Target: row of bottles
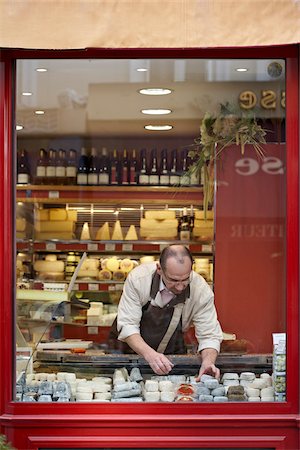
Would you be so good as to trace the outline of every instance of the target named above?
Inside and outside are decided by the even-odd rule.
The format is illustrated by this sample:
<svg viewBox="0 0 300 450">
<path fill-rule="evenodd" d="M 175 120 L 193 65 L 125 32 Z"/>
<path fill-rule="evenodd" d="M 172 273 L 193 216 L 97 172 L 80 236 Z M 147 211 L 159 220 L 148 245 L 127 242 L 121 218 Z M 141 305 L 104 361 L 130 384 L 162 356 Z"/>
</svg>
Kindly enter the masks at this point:
<svg viewBox="0 0 300 450">
<path fill-rule="evenodd" d="M 178 222 L 178 235 L 179 239 L 185 241 L 189 241 L 192 237 L 194 226 L 195 216 L 193 206 L 192 204 L 189 213 L 189 215 L 186 207 L 183 208 L 183 211 L 181 211 L 180 216 Z"/>
<path fill-rule="evenodd" d="M 33 176 L 31 172 L 26 150 L 18 151 L 17 174 L 17 184 L 24 184 L 32 183 L 36 184 L 79 185 L 113 185 L 174 186 L 179 185 L 188 186 L 200 184 L 199 176 L 195 174 L 189 175 L 188 170 L 192 163 L 186 150 L 179 151 L 175 149 L 170 152 L 165 148 L 158 153 L 156 149 L 151 149 L 150 155 L 144 148 L 138 153 L 133 149 L 130 153 L 125 149 L 121 152 L 115 149 L 110 154 L 106 148 L 102 148 L 100 156 L 94 146 L 89 152 L 83 147 L 78 158 L 77 150 L 71 149 L 67 151 L 63 149 L 46 151 L 44 148 L 40 149 Z"/>
</svg>

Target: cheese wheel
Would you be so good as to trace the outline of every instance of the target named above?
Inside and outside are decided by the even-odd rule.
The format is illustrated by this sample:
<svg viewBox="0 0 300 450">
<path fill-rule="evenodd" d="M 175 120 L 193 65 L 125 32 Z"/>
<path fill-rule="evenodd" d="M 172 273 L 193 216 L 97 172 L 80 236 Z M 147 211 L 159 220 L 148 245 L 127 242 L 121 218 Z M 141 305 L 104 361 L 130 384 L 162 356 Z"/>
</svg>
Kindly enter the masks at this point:
<svg viewBox="0 0 300 450">
<path fill-rule="evenodd" d="M 52 261 L 57 261 L 57 255 L 53 254 L 48 254 L 50 255 L 46 255 L 45 258 L 46 261 L 50 261 L 54 262 Z"/>
<path fill-rule="evenodd" d="M 133 261 L 132 261 L 128 258 L 124 258 L 120 263 L 120 269 L 127 273 L 131 271 L 133 269 L 134 265 Z"/>
<path fill-rule="evenodd" d="M 115 258 L 109 258 L 106 262 L 105 267 L 112 272 L 114 272 L 118 270 L 120 266 L 120 261 Z"/>
<path fill-rule="evenodd" d="M 174 219 L 176 218 L 176 214 L 175 211 L 165 210 L 161 210 L 155 211 L 157 210 L 148 210 L 150 211 L 145 211 L 145 218 L 148 219 L 156 219 L 160 220 L 165 219 Z"/>
<path fill-rule="evenodd" d="M 74 236 L 73 232 L 69 231 L 64 231 L 66 232 L 60 231 L 44 232 L 40 232 L 36 231 L 35 234 L 35 238 L 38 240 L 49 240 L 53 239 L 64 240 L 71 240 L 75 237 Z"/>
<path fill-rule="evenodd" d="M 63 281 L 64 279 L 64 272 L 39 272 L 38 271 L 37 276 L 40 280 L 55 281 Z"/>
<path fill-rule="evenodd" d="M 36 260 L 34 264 L 34 270 L 38 272 L 64 272 L 64 262 L 62 261 L 52 261 L 40 260 Z"/>
<path fill-rule="evenodd" d="M 140 262 L 141 264 L 146 263 L 154 262 L 155 261 L 155 257 L 153 256 L 144 256 L 140 258 Z"/>
<path fill-rule="evenodd" d="M 80 271 L 81 270 L 97 270 L 99 266 L 99 260 L 95 258 L 88 258 L 83 261 Z"/>
<path fill-rule="evenodd" d="M 97 278 L 98 276 L 98 270 L 96 269 L 86 269 L 84 270 L 80 269 L 77 276 L 80 278 Z"/>
<path fill-rule="evenodd" d="M 196 221 L 197 219 L 204 220 L 205 216 L 205 211 L 203 210 L 196 210 L 195 213 L 195 217 Z M 214 218 L 214 211 L 212 210 L 207 210 L 206 213 L 206 220 L 213 220 Z"/>
<path fill-rule="evenodd" d="M 65 220 L 66 221 L 61 221 L 57 220 L 59 221 L 36 221 L 34 226 L 36 231 L 41 232 L 50 232 L 54 231 L 65 232 L 73 232 L 74 230 L 74 222 Z"/>
<path fill-rule="evenodd" d="M 121 270 L 118 270 L 113 272 L 113 280 L 120 281 L 121 281 L 125 280 L 126 276 L 125 272 Z"/>
<path fill-rule="evenodd" d="M 67 213 L 66 209 L 62 208 L 52 208 L 54 209 L 49 209 L 49 217 L 50 221 L 66 221 L 68 216 L 67 217 Z"/>
<path fill-rule="evenodd" d="M 40 221 L 45 220 L 43 221 L 48 221 L 49 219 L 49 209 L 36 209 L 35 212 L 35 220 Z"/>
<path fill-rule="evenodd" d="M 106 269 L 103 269 L 99 271 L 98 278 L 100 280 L 111 280 L 112 278 L 112 272 Z"/>
</svg>

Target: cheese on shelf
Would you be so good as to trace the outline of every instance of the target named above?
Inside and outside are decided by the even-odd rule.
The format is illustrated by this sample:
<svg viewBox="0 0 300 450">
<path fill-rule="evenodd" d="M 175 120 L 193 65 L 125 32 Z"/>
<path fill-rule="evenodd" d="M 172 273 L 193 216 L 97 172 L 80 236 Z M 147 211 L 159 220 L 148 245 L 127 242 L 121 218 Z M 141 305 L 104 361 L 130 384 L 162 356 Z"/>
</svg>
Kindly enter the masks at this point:
<svg viewBox="0 0 300 450">
<path fill-rule="evenodd" d="M 64 262 L 58 260 L 54 261 L 38 260 L 34 262 L 34 270 L 38 272 L 64 272 Z"/>
<path fill-rule="evenodd" d="M 195 219 L 205 220 L 205 211 L 203 210 L 196 210 L 195 213 Z M 207 210 L 206 213 L 206 220 L 213 220 L 214 218 L 214 211 L 212 210 Z"/>
<path fill-rule="evenodd" d="M 118 219 L 115 223 L 112 235 L 112 240 L 123 240 L 123 234 L 120 222 Z"/>
<path fill-rule="evenodd" d="M 49 240 L 53 239 L 62 240 L 70 240 L 74 239 L 74 234 L 71 232 L 62 232 L 58 231 L 46 232 L 37 232 L 39 231 L 35 232 L 35 238 L 38 240 Z"/>
<path fill-rule="evenodd" d="M 174 219 L 176 218 L 176 214 L 175 211 L 165 210 L 157 210 L 159 211 L 153 210 L 148 210 L 150 211 L 145 211 L 145 218 L 148 219 L 155 219 L 159 220 L 168 219 Z"/>
<path fill-rule="evenodd" d="M 165 239 L 172 238 L 176 238 L 178 233 L 177 228 L 178 227 L 174 228 L 163 229 L 159 228 L 155 229 L 145 228 L 147 229 L 141 228 L 140 231 L 140 236 L 145 238 L 147 239 L 156 238 Z"/>
<path fill-rule="evenodd" d="M 117 259 L 113 257 L 112 258 L 108 258 L 105 265 L 106 269 L 111 270 L 109 271 L 114 272 L 118 270 L 119 270 L 120 265 L 120 261 Z"/>
<path fill-rule="evenodd" d="M 26 222 L 25 218 L 17 218 L 16 221 L 16 231 L 19 232 L 24 232 L 26 228 Z"/>
<path fill-rule="evenodd" d="M 63 232 L 68 231 L 73 232 L 74 230 L 74 222 L 65 220 L 66 221 L 36 221 L 34 226 L 36 231 L 43 232 L 59 231 Z"/>
<path fill-rule="evenodd" d="M 110 230 L 108 222 L 105 222 L 97 231 L 96 236 L 96 240 L 110 240 Z"/>
<path fill-rule="evenodd" d="M 125 237 L 125 240 L 138 240 L 138 238 L 135 226 L 134 225 L 130 225 L 130 226 L 127 233 Z"/>
<path fill-rule="evenodd" d="M 173 228 L 178 226 L 178 222 L 177 219 L 143 219 L 143 217 L 140 221 L 140 227 L 143 228 L 149 228 L 151 229 L 159 227 L 159 228 L 163 227 L 164 228 Z"/>
<path fill-rule="evenodd" d="M 35 212 L 35 220 L 40 221 L 44 221 L 49 220 L 49 210 L 47 209 L 36 209 Z"/>
<path fill-rule="evenodd" d="M 68 216 L 67 214 L 67 210 L 63 208 L 52 208 L 54 209 L 49 209 L 49 217 L 50 221 L 63 221 L 67 220 Z"/>
<path fill-rule="evenodd" d="M 89 227 L 89 225 L 86 221 L 83 225 L 80 238 L 82 240 L 91 240 L 90 232 Z"/>
</svg>

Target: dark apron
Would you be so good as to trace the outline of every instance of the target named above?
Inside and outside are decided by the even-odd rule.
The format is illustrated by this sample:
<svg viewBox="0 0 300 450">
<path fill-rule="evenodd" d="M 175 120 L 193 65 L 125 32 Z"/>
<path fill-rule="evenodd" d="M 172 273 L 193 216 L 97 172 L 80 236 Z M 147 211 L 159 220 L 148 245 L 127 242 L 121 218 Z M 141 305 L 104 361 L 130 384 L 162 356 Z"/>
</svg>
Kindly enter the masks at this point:
<svg viewBox="0 0 300 450">
<path fill-rule="evenodd" d="M 174 297 L 167 305 L 162 308 L 151 304 L 151 299 L 155 299 L 156 296 L 159 290 L 160 280 L 159 274 L 156 271 L 152 279 L 149 301 L 142 307 L 142 316 L 140 324 L 140 333 L 145 342 L 156 351 L 167 330 L 173 315 L 175 305 L 179 303 L 184 303 L 189 296 L 190 292 L 189 286 L 180 294 Z M 187 351 L 184 341 L 182 329 L 182 320 L 181 318 L 164 352 L 166 354 L 183 354 Z M 122 353 L 135 353 L 126 343 L 118 340 L 117 321 L 117 317 L 113 323 L 109 334 L 108 345 L 110 350 L 116 350 Z"/>
</svg>

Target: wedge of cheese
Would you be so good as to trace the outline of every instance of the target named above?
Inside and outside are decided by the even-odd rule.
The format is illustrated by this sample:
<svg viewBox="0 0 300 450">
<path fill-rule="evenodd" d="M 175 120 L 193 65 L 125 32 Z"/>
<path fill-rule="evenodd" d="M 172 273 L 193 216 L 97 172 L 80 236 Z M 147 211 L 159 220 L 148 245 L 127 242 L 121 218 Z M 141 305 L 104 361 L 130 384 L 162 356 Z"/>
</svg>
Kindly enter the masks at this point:
<svg viewBox="0 0 300 450">
<path fill-rule="evenodd" d="M 96 240 L 110 240 L 110 230 L 108 222 L 105 222 L 97 231 L 96 236 Z"/>
<path fill-rule="evenodd" d="M 88 221 L 87 223 L 86 221 L 83 225 L 80 237 L 80 240 L 91 240 L 90 232 L 89 227 Z"/>
<path fill-rule="evenodd" d="M 123 234 L 120 222 L 118 219 L 115 223 L 112 235 L 112 240 L 123 240 Z"/>
<path fill-rule="evenodd" d="M 134 225 L 130 225 L 130 226 L 125 237 L 125 240 L 138 240 L 138 238 L 135 226 Z"/>
<path fill-rule="evenodd" d="M 145 218 L 148 219 L 154 219 L 158 220 L 167 219 L 174 219 L 176 218 L 176 214 L 175 211 L 165 210 L 157 210 L 159 211 L 153 210 L 148 210 L 150 211 L 145 211 Z"/>
</svg>

